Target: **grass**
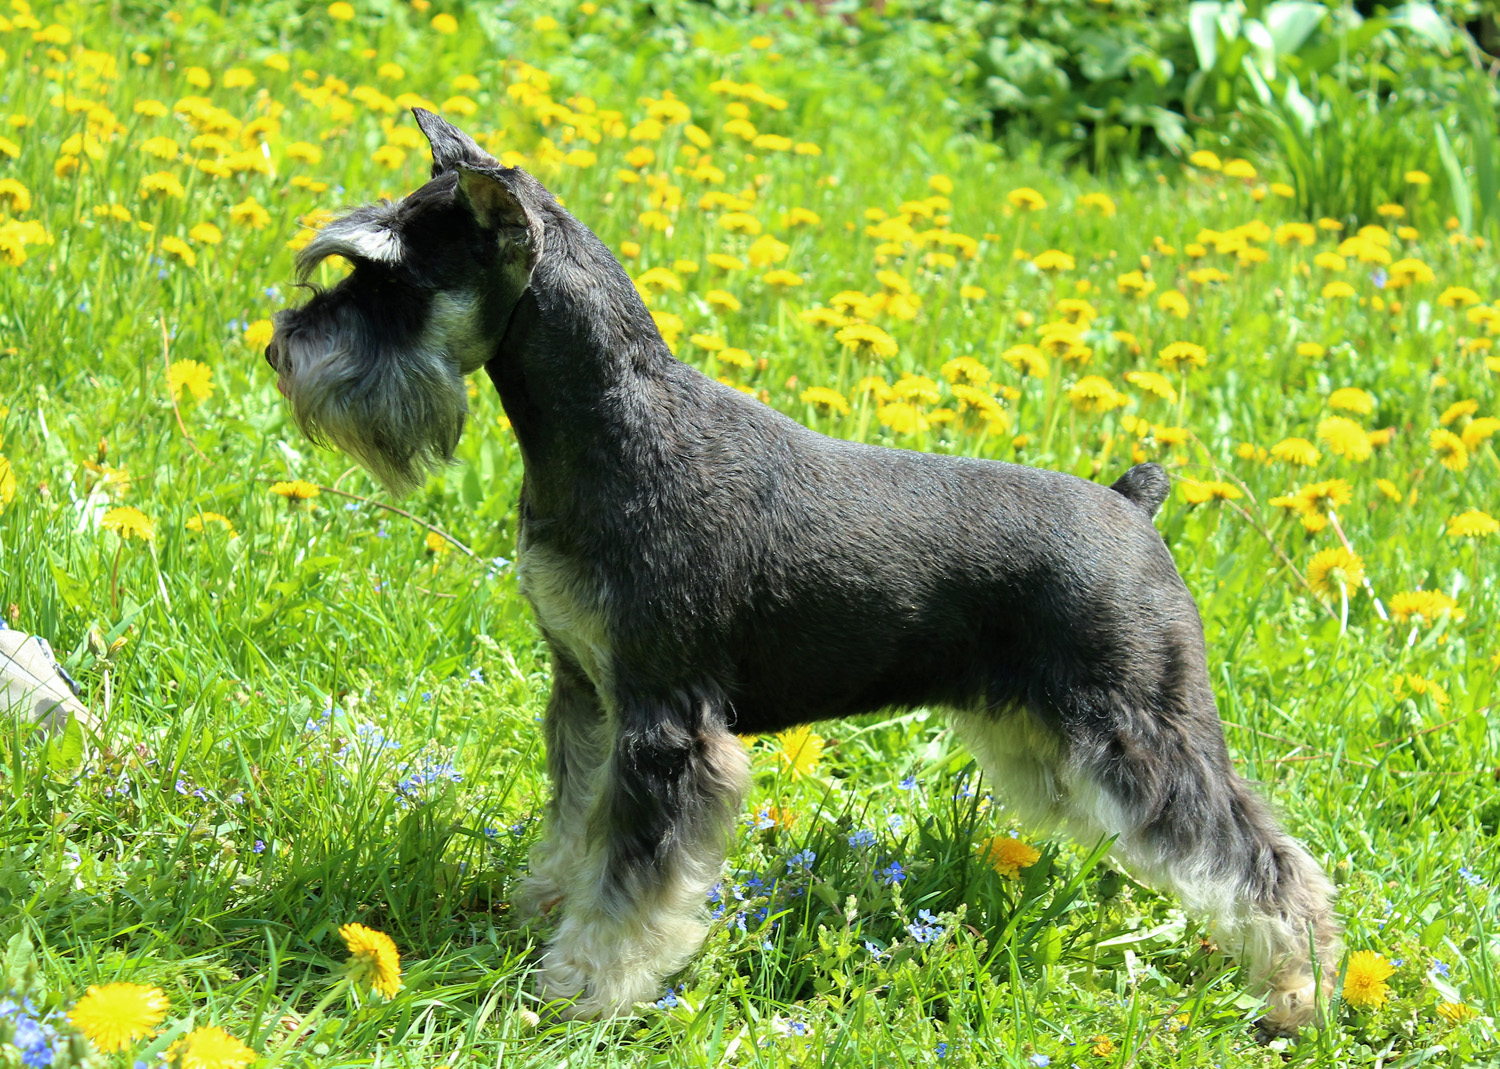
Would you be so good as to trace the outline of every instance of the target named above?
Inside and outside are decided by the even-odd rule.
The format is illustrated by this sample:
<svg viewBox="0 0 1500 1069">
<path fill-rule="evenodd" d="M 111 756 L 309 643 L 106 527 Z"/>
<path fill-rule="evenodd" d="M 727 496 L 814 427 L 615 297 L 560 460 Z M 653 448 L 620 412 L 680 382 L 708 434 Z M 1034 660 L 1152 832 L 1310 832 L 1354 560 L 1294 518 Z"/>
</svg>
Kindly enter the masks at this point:
<svg viewBox="0 0 1500 1069">
<path fill-rule="evenodd" d="M 237 12 L 163 3 L 114 20 L 92 6 L 13 5 L 0 24 L 7 151 L 0 151 L 0 608 L 9 624 L 50 637 L 106 724 L 99 747 L 34 741 L 17 721 L 0 735 L 0 937 L 11 940 L 10 983 L 52 1010 L 111 980 L 160 986 L 173 1003 L 159 1033 L 102 1063 L 151 1062 L 195 1027 L 221 1026 L 275 1065 L 1068 1065 L 1473 1064 L 1500 1059 L 1496 835 L 1496 538 L 1449 534 L 1454 516 L 1497 509 L 1495 306 L 1493 249 L 1446 227 L 1423 185 L 1409 185 L 1402 219 L 1348 219 L 1300 244 L 1270 160 L 1251 178 L 1145 159 L 1111 187 L 1000 154 L 943 119 L 943 87 L 914 53 L 875 78 L 851 59 L 848 24 L 801 15 L 734 22 L 691 9 L 662 24 L 629 7 L 462 11 L 448 35 L 431 8 L 371 2 L 341 21 L 324 8 L 273 4 Z M 1349 945 L 1399 963 L 1379 1008 L 1334 1004 L 1328 1027 L 1267 1050 L 1253 1040 L 1256 1006 L 1199 924 L 1110 866 L 1100 844 L 1028 838 L 928 709 L 816 726 L 820 757 L 784 738 L 754 742 L 755 791 L 718 896 L 723 922 L 663 1003 L 629 1024 L 558 1026 L 539 1018 L 528 973 L 547 929 L 508 908 L 547 797 L 538 724 L 548 685 L 545 650 L 510 571 L 521 463 L 488 383 L 475 382 L 474 418 L 452 467 L 394 512 L 362 472 L 293 433 L 257 347 L 260 322 L 290 300 L 291 250 L 323 211 L 416 187 L 428 165 L 398 96 L 411 92 L 536 172 L 642 279 L 681 356 L 828 433 L 906 447 L 1015 459 L 1109 481 L 1137 457 L 1163 460 L 1179 483 L 1158 523 L 1202 609 L 1230 749 L 1338 880 Z M 390 1001 L 339 986 L 348 922 L 386 931 L 402 951 L 405 988 Z M 851 352 L 811 310 L 852 289 L 842 309 L 887 330 L 898 351 L 885 359 Z M 1018 831 L 1041 855 L 1009 877 L 988 866 L 975 844 Z M 1369 582 L 1343 586 L 1318 556 L 1348 544 Z M 1313 261 L 1370 223 L 1385 223 L 1334 271 Z M 1157 357 L 1177 340 L 1204 347 L 1203 367 L 1163 368 Z M 786 247 L 778 263 L 772 247 L 719 222 L 737 208 Z M 112 532 L 125 505 L 155 525 L 151 541 Z M 1306 438 L 1319 455 L 1309 468 L 1280 459 L 1285 438 Z M 270 489 L 295 478 L 326 488 L 300 505 Z M 209 396 L 168 389 L 168 372 L 200 378 L 208 370 Z M 837 389 L 849 412 L 802 399 L 811 386 Z M 1431 269 L 1407 287 L 1385 252 Z M 1452 597 L 1402 617 L 1414 590 Z M 1007 197 L 1024 186 L 1046 205 L 1026 212 Z M 149 192 L 158 171 L 178 179 L 183 194 Z M 1037 267 L 1047 249 L 1073 256 L 1072 268 Z M 154 137 L 172 138 L 176 159 L 142 151 Z M 736 134 L 735 117 L 788 143 Z M 797 272 L 800 286 L 766 282 L 771 269 Z"/>
</svg>

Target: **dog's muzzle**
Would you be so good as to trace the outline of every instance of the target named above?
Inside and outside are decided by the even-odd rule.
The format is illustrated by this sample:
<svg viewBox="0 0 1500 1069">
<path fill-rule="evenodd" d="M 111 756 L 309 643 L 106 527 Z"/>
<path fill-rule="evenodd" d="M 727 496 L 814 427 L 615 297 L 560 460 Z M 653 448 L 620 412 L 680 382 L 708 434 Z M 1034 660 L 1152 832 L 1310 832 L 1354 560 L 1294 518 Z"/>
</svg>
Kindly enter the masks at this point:
<svg viewBox="0 0 1500 1069">
<path fill-rule="evenodd" d="M 266 361 L 277 376 L 277 387 L 284 397 L 287 395 L 284 376 L 286 370 L 284 365 L 285 351 L 279 340 L 273 337 L 267 346 L 265 353 Z"/>
</svg>

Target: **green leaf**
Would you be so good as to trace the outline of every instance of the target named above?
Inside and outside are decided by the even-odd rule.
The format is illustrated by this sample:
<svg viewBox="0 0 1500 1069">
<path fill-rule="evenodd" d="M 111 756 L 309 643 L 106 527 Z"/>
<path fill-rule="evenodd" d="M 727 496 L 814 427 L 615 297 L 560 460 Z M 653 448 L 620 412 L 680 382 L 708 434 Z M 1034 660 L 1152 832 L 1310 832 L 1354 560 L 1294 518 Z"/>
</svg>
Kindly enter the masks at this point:
<svg viewBox="0 0 1500 1069">
<path fill-rule="evenodd" d="M 1474 215 L 1473 199 L 1470 187 L 1462 166 L 1442 125 L 1442 119 L 1437 119 L 1434 124 L 1439 153 L 1446 174 L 1448 178 L 1461 229 L 1465 233 L 1470 233 L 1473 227 Z"/>
<path fill-rule="evenodd" d="M 69 608 L 79 611 L 85 610 L 89 603 L 87 586 L 69 573 L 64 566 L 62 557 L 50 548 L 47 552 L 49 566 L 59 595 Z"/>
</svg>

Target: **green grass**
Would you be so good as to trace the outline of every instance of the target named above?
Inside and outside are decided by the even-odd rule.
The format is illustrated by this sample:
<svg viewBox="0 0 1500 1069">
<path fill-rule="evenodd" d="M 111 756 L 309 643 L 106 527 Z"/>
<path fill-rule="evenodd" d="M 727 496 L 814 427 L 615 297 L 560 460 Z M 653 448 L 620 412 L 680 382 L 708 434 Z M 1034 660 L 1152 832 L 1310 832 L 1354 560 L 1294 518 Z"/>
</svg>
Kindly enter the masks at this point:
<svg viewBox="0 0 1500 1069">
<path fill-rule="evenodd" d="M 1478 402 L 1446 429 L 1500 413 L 1486 326 L 1438 302 L 1449 285 L 1493 299 L 1494 251 L 1450 234 L 1419 186 L 1405 204 L 1415 236 L 1391 238 L 1390 257 L 1422 259 L 1436 279 L 1383 291 L 1356 260 L 1341 274 L 1311 264 L 1338 236 L 1306 248 L 1251 234 L 1266 262 L 1240 263 L 1199 231 L 1291 220 L 1268 159 L 1250 182 L 1148 159 L 1111 187 L 1000 154 L 948 123 L 938 74 L 897 50 L 869 70 L 849 27 L 804 15 L 735 22 L 687 9 L 673 25 L 639 21 L 630 7 L 555 7 L 556 27 L 458 9 L 460 33 L 441 36 L 412 7 L 374 2 L 341 23 L 321 9 L 265 4 L 240 14 L 162 3 L 114 20 L 95 6 L 47 5 L 1 29 L 0 114 L 25 116 L 0 167 L 31 199 L 0 198 L 0 556 L 0 609 L 12 625 L 50 637 L 106 722 L 101 745 L 87 756 L 7 723 L 0 739 L 0 939 L 24 934 L 37 951 L 36 997 L 56 1008 L 113 979 L 161 986 L 173 1003 L 160 1036 L 103 1062 L 128 1066 L 203 1024 L 223 1027 L 276 1062 L 332 1065 L 1004 1065 L 1167 1066 L 1472 1064 L 1500 1059 L 1496 824 L 1497 539 L 1449 537 L 1445 523 L 1468 508 L 1497 512 L 1495 439 L 1478 435 L 1461 471 L 1442 466 L 1429 439 L 1455 401 Z M 935 711 L 817 725 L 827 747 L 809 776 L 787 773 L 775 739 L 754 744 L 755 791 L 724 876 L 725 918 L 678 984 L 679 1004 L 613 1026 L 538 1023 L 529 970 L 547 929 L 508 907 L 547 796 L 538 720 L 548 687 L 546 653 L 510 570 L 521 462 L 486 381 L 457 460 L 400 506 L 472 550 L 433 551 L 426 528 L 375 504 L 384 497 L 357 467 L 298 438 L 246 328 L 287 303 L 298 217 L 416 187 L 428 165 L 419 147 L 390 169 L 371 154 L 415 125 L 356 86 L 422 94 L 496 150 L 515 152 L 616 250 L 636 242 L 630 273 L 696 260 L 651 306 L 684 320 L 677 353 L 832 435 L 1027 462 L 1110 481 L 1138 455 L 1162 459 L 1180 480 L 1158 523 L 1201 606 L 1231 751 L 1337 879 L 1350 947 L 1401 960 L 1381 1009 L 1333 1005 L 1328 1027 L 1268 1050 L 1254 1043 L 1255 1004 L 1197 923 L 1102 860 L 1101 844 L 1035 839 L 1042 859 L 1009 880 L 983 864 L 974 844 L 1015 830 Z M 899 346 L 885 362 L 854 356 L 800 313 L 847 289 L 879 294 L 891 270 L 921 299 L 911 318 L 865 309 Z M 928 375 L 909 395 L 924 418 L 961 405 L 940 369 L 959 356 L 987 367 L 1005 417 L 992 425 L 969 411 L 910 432 L 859 381 Z M 382 929 L 402 950 L 405 988 L 389 1002 L 340 991 L 324 1013 L 303 1020 L 341 973 L 344 922 Z M 722 272 L 708 254 L 747 256 L 753 237 L 728 233 L 698 202 L 711 189 L 741 195 L 804 284 L 779 292 L 754 268 Z M 1024 378 L 1000 354 L 1040 339 L 1061 298 L 1091 302 L 1087 365 L 1053 357 L 1045 375 Z M 952 178 L 951 204 L 910 225 L 972 236 L 978 255 L 918 240 L 881 251 L 867 215 L 933 196 L 932 175 Z M 142 142 L 163 135 L 192 157 L 215 158 L 208 126 L 242 149 L 241 126 L 265 115 L 268 168 L 220 176 L 142 154 Z M 1368 390 L 1372 410 L 1341 414 L 1392 436 L 1363 461 L 1335 454 L 1317 435 L 1340 387 Z M 1343 534 L 1371 582 L 1346 599 L 1308 589 L 1309 564 Z M 693 177 L 702 157 L 680 122 L 641 142 L 629 133 L 667 89 L 689 107 L 723 182 Z M 1316 534 L 1271 499 L 1328 478 L 1347 480 L 1351 497 Z M 1179 339 L 1206 347 L 1206 366 L 1171 378 L 1175 402 L 1124 379 Z M 1395 594 L 1420 589 L 1449 593 L 1462 611 L 1431 623 L 1382 619 Z M 545 98 L 582 111 L 581 94 L 620 116 L 543 122 L 520 58 L 551 75 Z M 758 130 L 819 146 L 821 156 L 754 146 L 724 128 L 739 102 Z M 165 364 L 193 359 L 212 370 L 212 395 L 169 397 Z M 1124 407 L 1082 412 L 1068 392 L 1087 374 L 1107 379 Z M 123 541 L 100 522 L 123 504 L 155 521 L 155 539 Z M 1265 452 L 1293 435 L 1316 441 L 1321 460 L 1301 470 Z M 345 491 L 292 507 L 269 486 L 294 477 Z M 833 415 L 800 400 L 809 385 L 840 389 L 852 411 Z M 1228 483 L 1241 497 L 1190 504 L 1181 480 Z M 140 195 L 142 177 L 164 169 L 182 181 L 184 196 Z M 787 106 L 713 91 L 716 78 L 760 85 Z M 698 332 L 750 354 L 742 369 L 689 341 Z M 1072 254 L 1076 267 L 1049 275 L 1028 262 L 1049 247 Z M 1147 265 L 1154 294 L 1122 293 L 1119 276 Z M 232 209 L 253 198 L 270 213 L 263 229 L 237 221 Z M 1006 193 L 1036 188 L 1048 207 L 1017 213 Z M 70 135 L 85 135 L 76 172 L 57 163 Z M 1440 1001 L 1466 1004 L 1472 1016 L 1454 1026 L 1435 1012 Z M 944 930 L 930 943 L 912 936 L 922 909 Z M 1155 303 L 1174 286 L 1187 297 L 1184 319 Z M 161 248 L 167 236 L 189 240 L 194 267 Z M 770 805 L 794 818 L 764 829 L 751 816 Z M 188 237 L 202 221 L 222 228 L 220 245 Z M 1347 279 L 1355 298 L 1323 298 L 1328 279 Z M 590 167 L 554 159 L 580 146 L 598 155 Z M 179 111 L 157 119 L 133 110 L 148 98 Z M 224 72 L 243 66 L 255 84 L 225 89 Z M 287 152 L 299 140 L 322 149 L 316 165 Z M 734 293 L 739 311 L 709 305 L 710 288 Z M 186 117 L 194 94 L 225 110 Z M 643 143 L 656 158 L 633 168 L 624 158 Z M 1107 191 L 1113 216 L 1078 200 Z M 669 233 L 639 221 L 660 207 Z M 799 206 L 821 221 L 784 225 Z"/>
</svg>

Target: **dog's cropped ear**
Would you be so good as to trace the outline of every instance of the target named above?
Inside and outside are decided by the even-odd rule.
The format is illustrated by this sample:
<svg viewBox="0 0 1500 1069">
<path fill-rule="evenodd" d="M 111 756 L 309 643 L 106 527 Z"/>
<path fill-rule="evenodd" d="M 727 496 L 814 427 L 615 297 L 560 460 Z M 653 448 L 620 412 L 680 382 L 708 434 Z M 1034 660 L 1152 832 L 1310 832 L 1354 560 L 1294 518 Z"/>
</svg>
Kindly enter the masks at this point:
<svg viewBox="0 0 1500 1069">
<path fill-rule="evenodd" d="M 458 163 L 458 198 L 470 211 L 478 225 L 483 229 L 513 228 L 530 229 L 530 219 L 520 200 L 501 176 L 492 168 L 477 168 Z"/>
<path fill-rule="evenodd" d="M 420 129 L 429 141 L 433 156 L 432 177 L 436 177 L 464 163 L 476 165 L 495 164 L 493 157 L 486 153 L 466 134 L 436 114 L 420 107 L 414 107 L 412 111 Z"/>
</svg>

